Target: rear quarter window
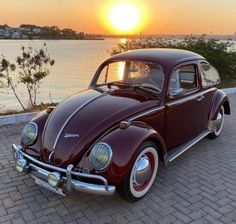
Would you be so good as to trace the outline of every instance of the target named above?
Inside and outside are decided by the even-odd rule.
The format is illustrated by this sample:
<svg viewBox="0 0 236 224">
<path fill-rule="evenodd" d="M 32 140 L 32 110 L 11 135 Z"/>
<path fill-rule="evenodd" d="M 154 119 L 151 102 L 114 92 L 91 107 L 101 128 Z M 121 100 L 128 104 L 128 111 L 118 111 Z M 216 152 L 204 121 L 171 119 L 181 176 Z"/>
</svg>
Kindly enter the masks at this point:
<svg viewBox="0 0 236 224">
<path fill-rule="evenodd" d="M 197 74 L 195 65 L 191 65 L 185 65 L 179 68 L 172 74 L 169 85 L 169 95 L 171 95 L 173 97 L 179 97 L 179 96 L 187 94 L 189 91 L 189 93 L 193 90 L 197 88 Z"/>
<path fill-rule="evenodd" d="M 212 86 L 216 85 L 220 83 L 220 77 L 218 72 L 214 67 L 209 64 L 204 62 L 205 63 L 201 63 L 200 68 L 201 66 L 201 72 L 202 86 L 205 87 Z"/>
</svg>

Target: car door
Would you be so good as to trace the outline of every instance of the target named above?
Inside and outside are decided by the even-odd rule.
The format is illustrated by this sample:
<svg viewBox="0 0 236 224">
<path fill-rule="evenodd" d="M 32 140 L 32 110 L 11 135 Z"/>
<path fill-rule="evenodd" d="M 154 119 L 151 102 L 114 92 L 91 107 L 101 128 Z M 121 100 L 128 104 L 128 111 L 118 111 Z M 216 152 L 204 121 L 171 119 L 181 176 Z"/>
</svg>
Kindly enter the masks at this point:
<svg viewBox="0 0 236 224">
<path fill-rule="evenodd" d="M 201 119 L 201 115 L 204 111 L 204 103 L 203 105 L 204 97 L 201 93 L 199 71 L 197 63 L 187 63 L 179 66 L 173 71 L 169 78 L 167 103 L 166 104 L 166 121 L 165 138 L 167 149 L 172 148 L 189 140 L 202 132 L 203 130 Z"/>
</svg>

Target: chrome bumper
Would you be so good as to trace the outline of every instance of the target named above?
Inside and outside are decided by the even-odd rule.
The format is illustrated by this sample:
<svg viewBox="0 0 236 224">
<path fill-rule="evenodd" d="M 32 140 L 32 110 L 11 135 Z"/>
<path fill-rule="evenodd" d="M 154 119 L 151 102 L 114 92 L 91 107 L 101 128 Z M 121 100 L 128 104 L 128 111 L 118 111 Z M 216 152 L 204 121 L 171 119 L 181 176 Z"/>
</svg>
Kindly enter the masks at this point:
<svg viewBox="0 0 236 224">
<path fill-rule="evenodd" d="M 60 185 L 55 188 L 55 192 L 60 188 L 63 190 L 62 195 L 66 192 L 71 192 L 72 190 L 89 193 L 103 195 L 110 195 L 114 194 L 115 190 L 115 186 L 110 186 L 105 178 L 101 176 L 92 174 L 87 174 L 73 171 L 73 164 L 70 165 L 65 169 L 47 164 L 40 161 L 34 158 L 23 152 L 21 146 L 17 146 L 13 144 L 12 147 L 13 155 L 15 162 L 23 159 L 27 161 L 26 165 L 23 172 L 28 173 L 36 180 L 44 181 L 46 185 L 48 181 L 48 175 L 53 172 L 57 172 L 64 175 L 61 178 Z M 78 180 L 72 179 L 72 175 L 75 177 L 82 177 L 101 181 L 104 185 L 95 184 L 82 182 Z"/>
</svg>

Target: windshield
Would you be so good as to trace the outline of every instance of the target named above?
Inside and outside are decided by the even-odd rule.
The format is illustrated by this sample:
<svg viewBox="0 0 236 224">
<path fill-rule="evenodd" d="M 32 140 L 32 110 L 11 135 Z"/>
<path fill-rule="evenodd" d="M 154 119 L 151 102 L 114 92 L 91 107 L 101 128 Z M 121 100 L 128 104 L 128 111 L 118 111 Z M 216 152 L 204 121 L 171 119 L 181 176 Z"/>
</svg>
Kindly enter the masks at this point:
<svg viewBox="0 0 236 224">
<path fill-rule="evenodd" d="M 120 61 L 118 62 L 114 62 L 107 65 L 102 69 L 98 77 L 95 85 L 106 85 L 111 83 L 124 84 L 132 86 L 136 86 L 140 85 L 145 86 L 152 86 L 156 89 L 162 90 L 164 81 L 164 74 L 160 66 L 154 64 L 135 61 L 123 62 L 125 61 Z"/>
</svg>

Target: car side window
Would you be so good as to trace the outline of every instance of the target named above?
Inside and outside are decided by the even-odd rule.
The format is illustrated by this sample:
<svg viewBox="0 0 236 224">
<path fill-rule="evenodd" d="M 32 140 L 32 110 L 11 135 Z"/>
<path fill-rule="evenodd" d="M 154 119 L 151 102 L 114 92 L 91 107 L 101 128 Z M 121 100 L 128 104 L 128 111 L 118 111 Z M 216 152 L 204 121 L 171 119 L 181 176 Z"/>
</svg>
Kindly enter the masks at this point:
<svg viewBox="0 0 236 224">
<path fill-rule="evenodd" d="M 214 67 L 209 64 L 205 62 L 202 62 L 201 65 L 201 73 L 202 85 L 203 87 L 207 87 L 219 84 L 220 80 L 220 77 L 218 72 Z"/>
<path fill-rule="evenodd" d="M 175 97 L 179 96 L 184 95 L 189 92 L 197 88 L 197 74 L 195 65 L 185 65 L 175 70 L 171 76 L 169 86 L 169 94 L 171 97 Z"/>
</svg>

